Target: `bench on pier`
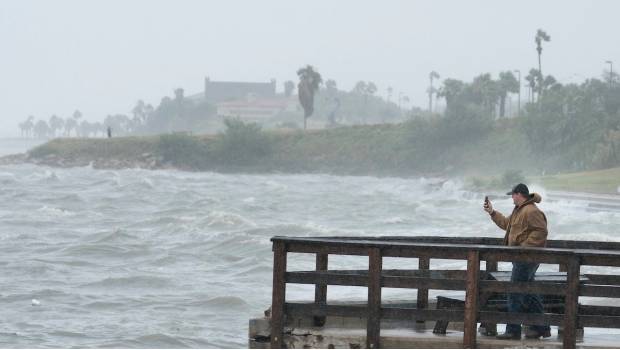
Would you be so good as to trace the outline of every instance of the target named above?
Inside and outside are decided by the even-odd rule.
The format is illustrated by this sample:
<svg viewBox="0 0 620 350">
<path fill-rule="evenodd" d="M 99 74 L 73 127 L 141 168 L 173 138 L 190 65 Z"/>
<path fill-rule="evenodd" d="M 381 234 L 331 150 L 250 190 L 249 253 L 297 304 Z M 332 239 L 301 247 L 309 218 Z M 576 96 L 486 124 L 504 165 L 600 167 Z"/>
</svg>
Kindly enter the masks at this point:
<svg viewBox="0 0 620 350">
<path fill-rule="evenodd" d="M 493 293 L 488 295 L 481 295 L 481 309 L 487 311 L 498 311 L 507 312 L 507 293 Z M 565 299 L 563 295 L 547 295 L 541 295 L 545 313 L 564 313 Z M 437 296 L 437 300 L 436 309 L 463 310 L 465 305 L 465 299 L 456 297 Z M 539 272 L 536 273 L 534 280 L 538 282 L 561 283 L 565 283 L 567 279 L 567 272 Z M 490 272 L 485 275 L 487 280 L 491 280 L 505 282 L 510 282 L 511 278 L 511 271 L 498 271 L 496 272 Z M 496 324 L 486 323 L 481 323 L 479 330 L 479 334 L 490 336 L 497 335 L 497 331 Z M 434 334 L 446 334 L 449 321 L 445 320 L 438 320 L 435 325 L 433 331 Z M 580 283 L 584 283 L 589 281 L 586 275 L 579 275 Z M 578 307 L 582 307 L 579 303 Z M 581 333 L 583 332 L 581 327 Z"/>
</svg>

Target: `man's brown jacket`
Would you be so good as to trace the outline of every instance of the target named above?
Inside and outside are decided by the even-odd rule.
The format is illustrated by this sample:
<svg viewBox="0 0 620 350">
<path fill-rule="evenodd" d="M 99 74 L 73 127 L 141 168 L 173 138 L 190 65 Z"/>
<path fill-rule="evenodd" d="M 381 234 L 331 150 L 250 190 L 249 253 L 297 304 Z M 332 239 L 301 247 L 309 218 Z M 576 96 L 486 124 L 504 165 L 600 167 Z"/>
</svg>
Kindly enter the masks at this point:
<svg viewBox="0 0 620 350">
<path fill-rule="evenodd" d="M 501 229 L 506 230 L 506 234 L 504 238 L 504 244 L 511 246 L 545 247 L 548 232 L 547 229 L 547 220 L 545 214 L 537 207 L 535 203 L 540 203 L 542 198 L 538 193 L 532 193 L 532 198 L 528 200 L 520 205 L 515 207 L 511 215 L 506 217 L 497 211 L 492 212 L 491 218 Z"/>
</svg>

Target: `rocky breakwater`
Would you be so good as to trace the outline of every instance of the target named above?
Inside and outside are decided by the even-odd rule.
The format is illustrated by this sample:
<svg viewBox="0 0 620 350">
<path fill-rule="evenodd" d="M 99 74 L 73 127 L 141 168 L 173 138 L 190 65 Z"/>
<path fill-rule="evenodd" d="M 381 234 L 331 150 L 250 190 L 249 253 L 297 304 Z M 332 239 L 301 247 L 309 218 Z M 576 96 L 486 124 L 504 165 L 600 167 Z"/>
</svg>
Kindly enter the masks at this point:
<svg viewBox="0 0 620 350">
<path fill-rule="evenodd" d="M 165 163 L 161 157 L 150 153 L 144 153 L 134 158 L 118 158 L 112 157 L 108 158 L 79 156 L 81 157 L 73 157 L 69 156 L 65 157 L 54 154 L 49 154 L 42 156 L 35 156 L 29 153 L 16 154 L 0 157 L 0 165 L 23 164 L 27 163 L 53 167 L 59 167 L 64 168 L 90 166 L 97 169 L 121 169 L 130 168 L 157 169 L 173 168 L 169 164 Z"/>
</svg>

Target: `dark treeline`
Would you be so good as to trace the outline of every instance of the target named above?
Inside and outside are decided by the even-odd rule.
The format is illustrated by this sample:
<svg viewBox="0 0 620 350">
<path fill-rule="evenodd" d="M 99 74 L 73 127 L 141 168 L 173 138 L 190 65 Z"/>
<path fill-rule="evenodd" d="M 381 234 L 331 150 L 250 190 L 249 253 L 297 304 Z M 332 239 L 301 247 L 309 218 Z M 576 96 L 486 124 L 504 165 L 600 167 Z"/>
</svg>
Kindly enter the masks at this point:
<svg viewBox="0 0 620 350">
<path fill-rule="evenodd" d="M 438 160 L 447 149 L 474 143 L 481 139 L 488 139 L 493 133 L 510 132 L 513 139 L 495 147 L 521 147 L 521 152 L 529 154 L 532 164 L 541 169 L 569 170 L 573 171 L 611 167 L 620 165 L 620 90 L 618 75 L 608 71 L 603 73 L 603 79 L 591 78 L 579 84 L 563 84 L 550 75 L 543 76 L 533 68 L 527 78 L 531 87 L 529 100 L 515 117 L 508 120 L 505 116 L 505 102 L 508 94 L 517 92 L 518 84 L 511 72 L 502 72 L 495 81 L 490 74 L 479 75 L 470 82 L 448 79 L 444 80 L 443 86 L 436 91 L 436 96 L 445 98 L 446 108 L 443 114 L 431 116 L 419 114 L 407 123 L 410 134 L 410 142 L 418 151 L 416 161 L 422 164 Z"/>
<path fill-rule="evenodd" d="M 140 99 L 129 114 L 114 114 L 106 116 L 101 122 L 91 122 L 84 120 L 80 111 L 76 110 L 73 115 L 64 118 L 53 115 L 47 120 L 30 116 L 19 125 L 21 137 L 51 138 L 58 137 L 95 137 L 104 135 L 107 127 L 111 127 L 115 136 L 142 135 L 152 135 L 175 132 L 212 133 L 225 127 L 224 118 L 217 115 L 217 106 L 198 98 L 185 98 L 183 89 L 174 89 L 174 97 L 164 96 L 156 108 Z M 359 81 L 351 91 L 338 90 L 336 80 L 329 79 L 318 87 L 313 102 L 314 113 L 312 118 L 323 121 L 327 127 L 346 125 L 403 121 L 405 116 L 411 112 L 408 108 L 409 98 L 401 93 L 398 100 L 392 101 L 393 88 L 386 88 L 386 97 L 379 96 L 376 85 L 372 82 Z M 303 128 L 304 112 L 300 109 L 294 112 L 283 111 L 262 123 L 263 127 L 271 129 L 278 128 L 299 129 Z M 284 81 L 284 90 L 279 97 L 290 97 L 295 89 L 294 81 Z"/>
</svg>

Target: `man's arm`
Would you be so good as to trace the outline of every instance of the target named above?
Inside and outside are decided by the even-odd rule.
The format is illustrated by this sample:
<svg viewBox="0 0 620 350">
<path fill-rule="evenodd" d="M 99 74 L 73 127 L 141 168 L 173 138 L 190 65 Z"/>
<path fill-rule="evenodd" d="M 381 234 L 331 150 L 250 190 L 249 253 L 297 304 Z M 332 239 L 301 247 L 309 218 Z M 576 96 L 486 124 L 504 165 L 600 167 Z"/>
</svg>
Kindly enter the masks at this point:
<svg viewBox="0 0 620 350">
<path fill-rule="evenodd" d="M 495 210 L 494 209 L 490 215 L 490 216 L 493 221 L 497 226 L 503 230 L 506 230 L 511 216 L 506 217 L 502 214 L 499 212 Z"/>
</svg>

